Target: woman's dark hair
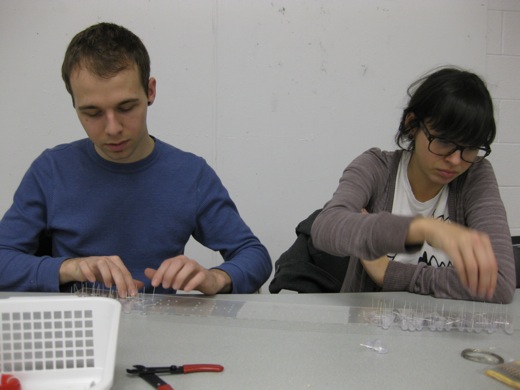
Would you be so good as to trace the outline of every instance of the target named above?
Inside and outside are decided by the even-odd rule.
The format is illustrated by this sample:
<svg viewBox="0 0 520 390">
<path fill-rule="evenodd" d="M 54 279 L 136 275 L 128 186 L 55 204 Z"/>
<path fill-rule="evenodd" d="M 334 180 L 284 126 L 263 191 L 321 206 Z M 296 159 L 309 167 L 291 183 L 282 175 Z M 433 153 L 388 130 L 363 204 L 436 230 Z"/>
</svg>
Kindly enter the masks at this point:
<svg viewBox="0 0 520 390">
<path fill-rule="evenodd" d="M 464 145 L 489 147 L 495 138 L 496 132 L 492 99 L 482 79 L 473 73 L 455 68 L 442 68 L 414 82 L 408 89 L 409 102 L 408 107 L 404 109 L 399 129 L 395 137 L 397 145 L 404 149 L 412 149 L 414 145 L 412 141 L 415 130 L 420 126 L 420 121 L 427 123 L 436 133 L 440 137 Z M 406 119 L 409 114 L 413 114 L 413 120 L 406 123 Z"/>
</svg>

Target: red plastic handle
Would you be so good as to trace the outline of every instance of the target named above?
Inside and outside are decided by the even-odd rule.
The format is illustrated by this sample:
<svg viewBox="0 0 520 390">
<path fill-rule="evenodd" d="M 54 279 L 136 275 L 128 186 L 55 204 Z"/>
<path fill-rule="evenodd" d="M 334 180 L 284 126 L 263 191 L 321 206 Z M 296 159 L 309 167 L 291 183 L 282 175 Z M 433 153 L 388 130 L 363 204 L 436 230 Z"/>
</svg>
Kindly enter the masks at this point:
<svg viewBox="0 0 520 390">
<path fill-rule="evenodd" d="M 157 386 L 157 390 L 175 390 L 168 384 L 164 384 L 166 385 L 160 385 L 158 388 Z"/>
<path fill-rule="evenodd" d="M 11 375 L 7 374 L 3 374 L 1 375 L 0 386 L 0 390 L 21 390 L 21 386 L 18 379 L 15 377 Z"/>
<path fill-rule="evenodd" d="M 183 371 L 186 375 L 188 373 L 203 372 L 220 372 L 224 370 L 224 367 L 220 365 L 214 364 L 186 364 L 188 365 L 183 365 Z"/>
</svg>

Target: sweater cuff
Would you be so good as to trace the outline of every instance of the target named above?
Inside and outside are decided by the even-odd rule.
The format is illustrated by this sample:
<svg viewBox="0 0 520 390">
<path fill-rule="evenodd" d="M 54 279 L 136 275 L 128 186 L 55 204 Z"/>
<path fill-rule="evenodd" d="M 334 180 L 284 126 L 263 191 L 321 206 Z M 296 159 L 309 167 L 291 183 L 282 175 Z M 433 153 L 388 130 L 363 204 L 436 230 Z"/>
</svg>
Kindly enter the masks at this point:
<svg viewBox="0 0 520 390">
<path fill-rule="evenodd" d="M 62 262 L 68 257 L 58 258 L 49 257 L 45 256 L 47 257 L 43 257 L 38 269 L 37 276 L 37 280 L 31 280 L 31 285 L 32 283 L 35 291 L 60 292 L 59 276 L 59 272 Z"/>
<path fill-rule="evenodd" d="M 390 261 L 387 268 L 384 278 L 382 287 L 383 291 L 412 291 L 412 287 L 410 285 L 412 281 L 418 265 L 402 263 L 397 261 Z"/>
<path fill-rule="evenodd" d="M 233 264 L 228 262 L 224 262 L 218 266 L 210 268 L 213 269 L 217 269 L 226 273 L 227 273 L 231 280 L 232 284 L 230 294 L 244 293 L 244 288 L 240 282 L 243 279 L 241 270 Z"/>
</svg>

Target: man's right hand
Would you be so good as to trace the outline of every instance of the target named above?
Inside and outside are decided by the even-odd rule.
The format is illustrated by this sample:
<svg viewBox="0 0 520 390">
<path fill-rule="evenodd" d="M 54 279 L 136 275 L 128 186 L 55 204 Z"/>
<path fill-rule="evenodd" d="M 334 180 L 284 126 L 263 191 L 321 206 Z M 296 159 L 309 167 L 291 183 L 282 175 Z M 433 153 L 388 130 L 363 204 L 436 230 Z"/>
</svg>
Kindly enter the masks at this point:
<svg viewBox="0 0 520 390">
<path fill-rule="evenodd" d="M 119 297 L 124 298 L 128 296 L 136 296 L 139 288 L 143 287 L 143 282 L 133 279 L 130 273 L 119 256 L 93 256 L 81 258 L 73 258 L 65 260 L 60 267 L 59 276 L 60 284 L 72 282 L 89 282 L 93 283 L 98 282 L 103 283 L 106 287 L 110 287 L 115 284 Z"/>
</svg>

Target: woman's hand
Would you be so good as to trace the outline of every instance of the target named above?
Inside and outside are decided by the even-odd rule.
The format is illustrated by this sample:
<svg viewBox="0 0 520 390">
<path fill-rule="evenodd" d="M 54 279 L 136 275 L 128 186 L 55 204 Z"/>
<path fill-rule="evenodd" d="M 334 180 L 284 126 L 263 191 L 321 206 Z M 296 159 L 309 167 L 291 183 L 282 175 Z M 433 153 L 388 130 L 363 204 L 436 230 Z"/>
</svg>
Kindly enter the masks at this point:
<svg viewBox="0 0 520 390">
<path fill-rule="evenodd" d="M 369 276 L 379 287 L 383 286 L 384 277 L 389 263 L 389 258 L 385 255 L 375 260 L 361 260 L 361 263 Z"/>
<path fill-rule="evenodd" d="M 450 259 L 463 285 L 473 294 L 483 298 L 491 299 L 495 291 L 498 271 L 498 266 L 490 240 L 487 234 L 471 229 L 455 223 L 450 223 L 439 220 L 424 218 L 417 218 L 412 221 L 408 233 L 407 244 L 418 244 L 426 241 L 433 247 L 440 249 L 445 252 Z"/>
</svg>

